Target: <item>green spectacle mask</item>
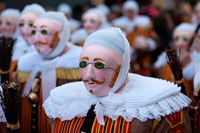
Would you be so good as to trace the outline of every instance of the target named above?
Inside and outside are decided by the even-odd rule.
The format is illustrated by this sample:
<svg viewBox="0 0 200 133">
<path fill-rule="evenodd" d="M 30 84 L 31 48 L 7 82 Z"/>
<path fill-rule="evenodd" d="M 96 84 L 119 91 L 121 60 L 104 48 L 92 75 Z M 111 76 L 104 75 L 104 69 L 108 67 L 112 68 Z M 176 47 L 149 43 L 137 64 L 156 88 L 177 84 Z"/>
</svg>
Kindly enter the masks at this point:
<svg viewBox="0 0 200 133">
<path fill-rule="evenodd" d="M 85 61 L 81 61 L 79 64 L 80 69 L 81 68 L 84 68 L 88 66 L 90 64 L 94 66 L 96 67 L 94 68 L 101 69 L 111 69 L 116 71 L 120 71 L 119 70 L 112 68 L 108 66 L 101 62 L 89 63 Z"/>
</svg>

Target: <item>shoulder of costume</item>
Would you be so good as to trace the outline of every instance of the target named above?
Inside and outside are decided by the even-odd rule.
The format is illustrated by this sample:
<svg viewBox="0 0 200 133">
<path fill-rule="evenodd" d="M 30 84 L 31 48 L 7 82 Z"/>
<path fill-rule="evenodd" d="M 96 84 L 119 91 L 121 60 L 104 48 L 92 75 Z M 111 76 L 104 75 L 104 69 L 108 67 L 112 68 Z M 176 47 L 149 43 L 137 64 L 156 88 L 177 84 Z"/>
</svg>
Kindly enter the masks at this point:
<svg viewBox="0 0 200 133">
<path fill-rule="evenodd" d="M 154 62 L 154 67 L 158 69 L 159 68 L 163 67 L 167 62 L 166 61 L 166 53 L 164 52 L 162 52 L 158 57 L 155 63 Z"/>
<path fill-rule="evenodd" d="M 150 24 L 151 22 L 150 18 L 147 16 L 141 15 L 137 15 L 135 19 L 136 26 L 144 27 L 144 28 Z"/>
<path fill-rule="evenodd" d="M 80 21 L 77 20 L 73 18 L 72 17 L 69 21 L 73 23 L 78 26 L 80 26 Z"/>
<path fill-rule="evenodd" d="M 19 60 L 17 66 L 18 70 L 24 72 L 30 72 L 35 65 L 40 63 L 42 61 L 42 57 L 37 53 L 39 52 L 34 51 L 36 52 L 32 52 L 25 55 L 19 58 Z"/>
<path fill-rule="evenodd" d="M 75 45 L 69 42 L 67 44 L 68 48 L 67 52 L 61 56 L 60 57 L 56 64 L 56 67 L 73 68 L 79 68 L 79 60 L 82 49 L 82 47 L 78 46 Z"/>
<path fill-rule="evenodd" d="M 125 27 L 126 24 L 125 24 L 127 20 L 125 16 L 120 16 L 122 17 L 117 18 L 112 21 L 112 25 L 121 27 Z"/>
<path fill-rule="evenodd" d="M 88 34 L 85 29 L 82 28 L 77 30 L 71 35 L 71 40 L 73 43 L 82 42 L 80 41 L 85 41 L 86 37 L 87 39 Z"/>
</svg>

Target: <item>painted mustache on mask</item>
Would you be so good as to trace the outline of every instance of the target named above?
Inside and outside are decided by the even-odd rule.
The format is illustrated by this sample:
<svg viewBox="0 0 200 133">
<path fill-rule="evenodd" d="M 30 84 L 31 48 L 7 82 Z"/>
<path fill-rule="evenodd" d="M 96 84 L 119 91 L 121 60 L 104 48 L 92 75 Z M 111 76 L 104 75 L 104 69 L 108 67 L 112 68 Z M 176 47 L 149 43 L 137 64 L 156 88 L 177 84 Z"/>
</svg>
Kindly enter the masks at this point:
<svg viewBox="0 0 200 133">
<path fill-rule="evenodd" d="M 48 42 L 43 42 L 39 41 L 34 44 L 46 45 L 47 43 Z"/>
<path fill-rule="evenodd" d="M 99 81 L 92 79 L 92 83 L 93 82 L 99 85 L 100 85 L 104 84 L 105 80 L 105 78 L 102 82 L 100 81 Z M 87 80 L 83 80 L 83 82 L 88 83 L 86 82 L 90 82 Z"/>
</svg>

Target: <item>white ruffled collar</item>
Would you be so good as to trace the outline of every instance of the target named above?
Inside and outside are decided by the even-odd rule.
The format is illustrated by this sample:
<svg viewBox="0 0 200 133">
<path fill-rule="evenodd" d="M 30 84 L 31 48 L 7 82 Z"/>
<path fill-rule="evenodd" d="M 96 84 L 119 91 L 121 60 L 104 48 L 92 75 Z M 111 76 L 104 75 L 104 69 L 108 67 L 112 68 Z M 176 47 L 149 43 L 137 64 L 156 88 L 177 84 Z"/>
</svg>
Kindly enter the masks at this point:
<svg viewBox="0 0 200 133">
<path fill-rule="evenodd" d="M 79 59 L 82 48 L 74 45 L 70 43 L 68 43 L 68 51 L 64 54 L 61 56 L 59 56 L 51 60 L 47 60 L 44 58 L 37 52 L 36 51 L 26 55 L 20 58 L 18 62 L 18 69 L 21 71 L 25 72 L 29 72 L 35 67 L 41 65 L 41 63 L 46 62 L 52 62 L 55 66 L 57 68 L 61 67 L 68 68 L 79 68 Z"/>
<path fill-rule="evenodd" d="M 143 122 L 149 119 L 155 119 L 160 120 L 162 115 L 164 116 L 177 111 L 187 106 L 192 101 L 180 92 L 180 88 L 172 83 L 159 79 L 151 78 L 142 76 L 135 74 L 129 74 L 129 82 L 121 93 L 112 93 L 107 96 L 100 98 L 98 98 L 88 92 L 84 86 L 83 82 L 76 82 L 64 85 L 56 88 L 51 91 L 50 95 L 43 105 L 45 111 L 48 117 L 53 118 L 59 118 L 62 120 L 72 120 L 75 116 L 80 117 L 85 117 L 91 105 L 95 103 L 95 112 L 97 116 L 98 122 L 103 125 L 104 123 L 103 116 L 107 116 L 115 121 L 120 115 L 127 121 L 131 121 L 136 118 Z"/>
<path fill-rule="evenodd" d="M 1 105 L 0 106 L 0 122 L 6 122 L 7 121 L 5 117 L 4 112 Z M 3 91 L 2 87 L 0 85 L 0 93 L 4 92 Z M 3 102 L 1 100 L 0 98 L 0 102 Z"/>
</svg>

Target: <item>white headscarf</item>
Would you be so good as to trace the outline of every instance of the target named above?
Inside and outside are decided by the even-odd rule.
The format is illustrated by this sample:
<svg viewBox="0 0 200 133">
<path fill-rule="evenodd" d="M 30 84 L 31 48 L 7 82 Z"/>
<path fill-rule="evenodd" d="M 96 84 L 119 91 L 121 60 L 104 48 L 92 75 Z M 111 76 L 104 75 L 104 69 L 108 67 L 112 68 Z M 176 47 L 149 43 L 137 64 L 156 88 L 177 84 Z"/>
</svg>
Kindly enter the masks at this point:
<svg viewBox="0 0 200 133">
<path fill-rule="evenodd" d="M 1 17 L 11 17 L 17 20 L 19 19 L 20 15 L 20 11 L 17 9 L 10 8 L 3 10 L 1 14 Z"/>
<path fill-rule="evenodd" d="M 189 23 L 184 22 L 180 24 L 174 29 L 174 33 L 177 32 L 181 31 L 192 32 L 193 33 L 194 32 L 196 27 L 194 27 L 196 26 Z"/>
<path fill-rule="evenodd" d="M 99 45 L 107 47 L 121 54 L 123 58 L 122 62 L 122 66 L 119 73 L 118 77 L 113 87 L 110 91 L 110 92 L 114 92 L 121 87 L 121 86 L 124 82 L 127 76 L 129 70 L 130 58 L 130 47 L 129 43 L 126 38 L 122 32 L 119 28 L 117 28 L 111 27 L 113 28 L 99 30 L 93 33 L 85 40 L 84 47 L 90 45 Z"/>
<path fill-rule="evenodd" d="M 92 9 L 87 10 L 82 16 L 93 14 L 99 17 L 101 21 L 101 26 L 100 24 L 99 29 L 106 28 L 108 27 L 107 23 L 107 19 L 104 13 L 99 10 L 100 9 L 94 8 L 90 8 Z"/>
<path fill-rule="evenodd" d="M 139 6 L 137 2 L 133 0 L 129 0 L 125 2 L 124 1 L 123 8 L 123 12 L 126 10 L 130 9 L 134 11 L 135 11 L 136 15 L 137 14 L 139 10 Z"/>
<path fill-rule="evenodd" d="M 61 3 L 60 5 L 59 3 L 57 10 L 58 12 L 62 12 L 66 14 L 72 14 L 72 10 L 70 6 L 69 5 L 65 3 Z"/>
<path fill-rule="evenodd" d="M 41 5 L 34 3 L 32 4 L 26 5 L 22 11 L 21 13 L 23 14 L 24 13 L 33 13 L 37 15 L 38 16 L 43 13 L 45 12 L 45 10 Z"/>
<path fill-rule="evenodd" d="M 58 21 L 62 24 L 62 28 L 60 33 L 59 34 L 59 41 L 55 49 L 48 55 L 45 57 L 50 58 L 55 57 L 61 53 L 65 47 L 65 44 L 66 46 L 68 39 L 69 41 L 70 32 L 70 28 L 69 23 L 64 14 L 60 12 L 48 11 L 50 12 L 46 12 L 40 15 L 38 18 L 43 18 L 52 19 Z"/>
<path fill-rule="evenodd" d="M 103 12 L 105 16 L 109 14 L 110 10 L 109 9 L 106 5 L 102 4 L 99 4 L 99 6 L 98 4 L 96 8 L 102 12 Z"/>
</svg>

